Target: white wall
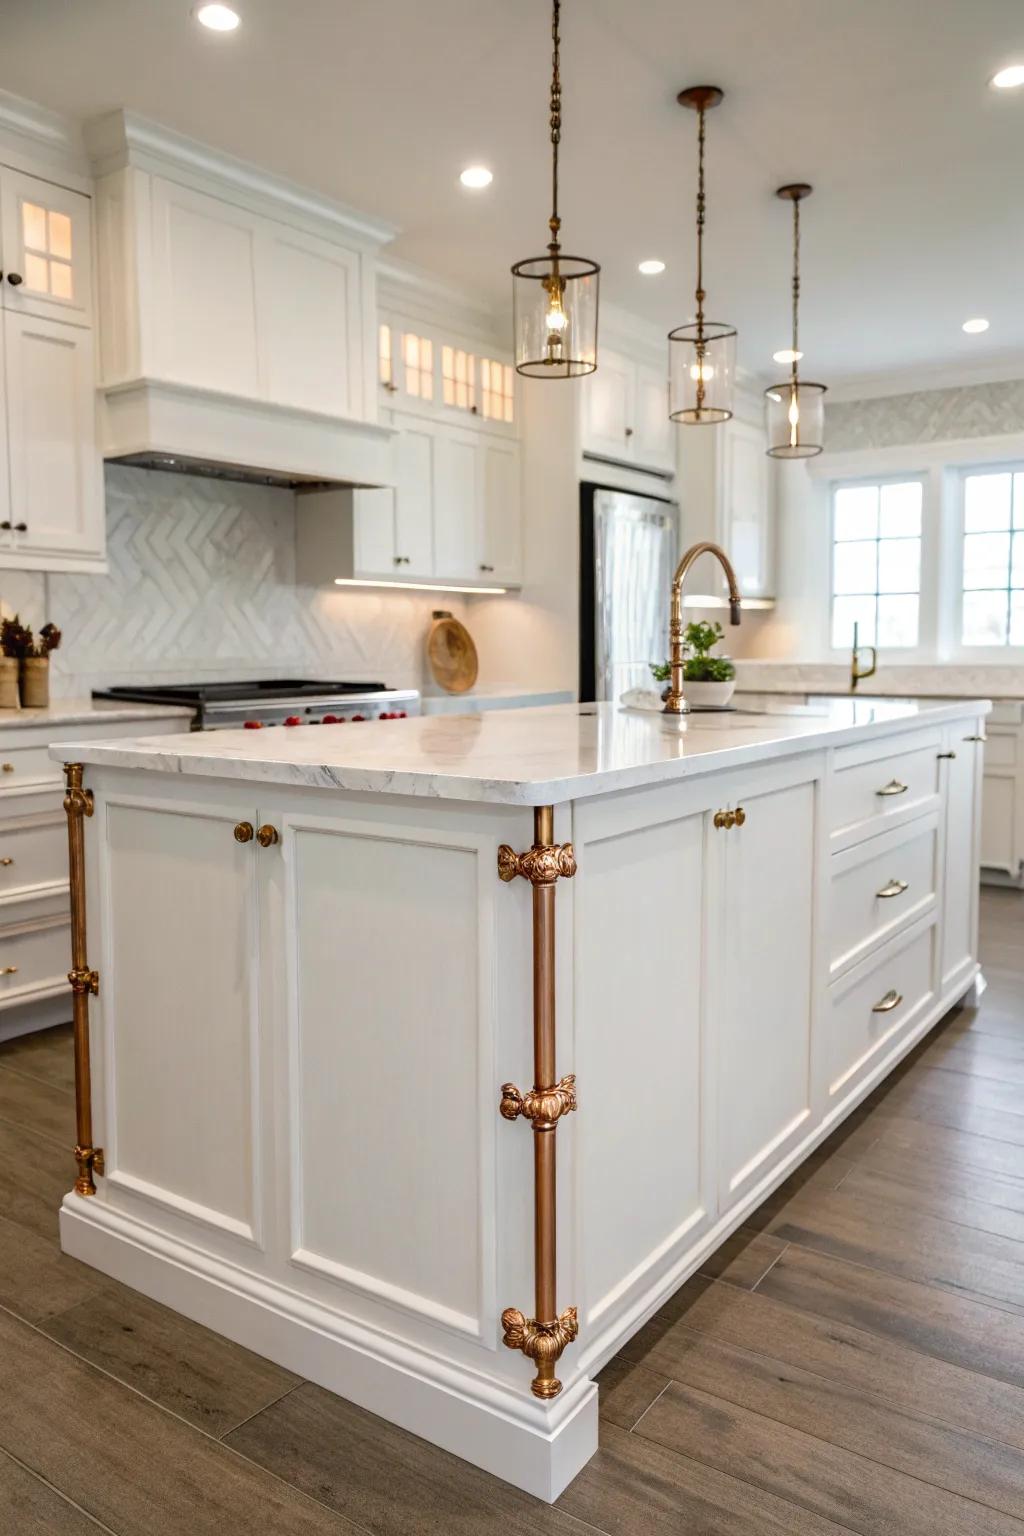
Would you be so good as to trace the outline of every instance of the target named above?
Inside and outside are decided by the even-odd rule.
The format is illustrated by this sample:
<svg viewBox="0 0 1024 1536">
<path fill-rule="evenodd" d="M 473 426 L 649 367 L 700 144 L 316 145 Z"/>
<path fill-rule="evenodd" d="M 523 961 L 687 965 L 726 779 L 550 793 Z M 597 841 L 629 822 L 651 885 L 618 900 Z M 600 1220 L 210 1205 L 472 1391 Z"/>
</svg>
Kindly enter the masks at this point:
<svg viewBox="0 0 1024 1536">
<path fill-rule="evenodd" d="M 64 631 L 64 643 L 54 659 L 54 692 L 66 696 L 86 694 L 93 686 L 134 681 L 168 682 L 212 678 L 301 675 L 340 680 L 379 680 L 396 687 L 423 686 L 426 636 L 434 607 L 443 607 L 465 617 L 465 605 L 456 595 L 321 589 L 294 585 L 295 498 L 287 491 L 108 464 L 106 482 L 109 574 L 79 576 L 6 573 L 0 583 L 3 610 L 20 613 L 36 626 L 50 619 Z"/>
</svg>

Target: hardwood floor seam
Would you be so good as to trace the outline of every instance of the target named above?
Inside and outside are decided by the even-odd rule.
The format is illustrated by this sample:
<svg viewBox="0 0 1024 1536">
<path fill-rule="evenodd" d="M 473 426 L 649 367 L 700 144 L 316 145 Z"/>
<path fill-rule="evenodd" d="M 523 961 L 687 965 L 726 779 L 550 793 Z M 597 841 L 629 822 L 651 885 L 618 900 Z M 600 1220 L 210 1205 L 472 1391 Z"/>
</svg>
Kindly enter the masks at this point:
<svg viewBox="0 0 1024 1536">
<path fill-rule="evenodd" d="M 280 1395 L 256 1410 L 237 1423 L 232 1425 L 223 1431 L 215 1438 L 223 1442 L 227 1436 L 240 1430 L 260 1417 L 260 1415 L 277 1406 L 306 1383 L 304 1379 L 286 1388 Z"/>
<path fill-rule="evenodd" d="M 654 1399 L 650 1402 L 627 1432 L 634 1433 L 644 1417 L 655 1405 L 660 1399 L 671 1384 L 673 1378 L 670 1377 Z"/>
<path fill-rule="evenodd" d="M 121 1534 L 89 1512 L 45 1477 L 5 1447 L 0 1447 L 0 1454 L 23 1471 L 26 1475 L 45 1488 L 63 1503 L 73 1509 L 105 1536 L 121 1536 Z"/>
</svg>

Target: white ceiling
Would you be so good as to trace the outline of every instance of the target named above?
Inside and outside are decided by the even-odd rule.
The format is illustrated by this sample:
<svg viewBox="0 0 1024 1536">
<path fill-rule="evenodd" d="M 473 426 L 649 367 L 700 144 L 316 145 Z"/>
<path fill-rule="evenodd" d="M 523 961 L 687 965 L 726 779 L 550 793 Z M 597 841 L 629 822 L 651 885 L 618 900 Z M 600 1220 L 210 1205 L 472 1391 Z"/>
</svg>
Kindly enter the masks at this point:
<svg viewBox="0 0 1024 1536">
<path fill-rule="evenodd" d="M 1024 90 L 996 94 L 985 82 L 1007 60 L 1024 60 L 1024 4 L 1005 0 L 563 0 L 563 208 L 565 246 L 602 262 L 605 298 L 668 329 L 692 313 L 694 118 L 674 103 L 679 87 L 708 80 L 725 88 L 726 100 L 709 118 L 707 273 L 710 315 L 739 326 L 739 362 L 753 373 L 772 374 L 771 351 L 788 344 L 789 212 L 772 194 L 784 180 L 809 180 L 817 190 L 804 210 L 802 323 L 807 375 L 829 383 L 861 376 L 966 366 L 1005 371 L 1024 356 L 1024 199 L 1019 195 L 1024 142 Z M 237 34 L 218 38 L 195 25 L 186 0 L 2 0 L 1 87 L 83 118 L 123 105 L 401 226 L 393 251 L 501 304 L 507 300 L 509 263 L 543 248 L 548 210 L 547 107 L 549 0 L 234 0 L 245 21 Z M 469 194 L 458 185 L 458 170 L 476 160 L 492 166 L 496 178 L 488 192 Z M 979 313 L 993 322 L 986 336 L 967 338 L 960 322 Z M 635 263 L 652 255 L 667 261 L 662 277 L 642 278 Z"/>
</svg>

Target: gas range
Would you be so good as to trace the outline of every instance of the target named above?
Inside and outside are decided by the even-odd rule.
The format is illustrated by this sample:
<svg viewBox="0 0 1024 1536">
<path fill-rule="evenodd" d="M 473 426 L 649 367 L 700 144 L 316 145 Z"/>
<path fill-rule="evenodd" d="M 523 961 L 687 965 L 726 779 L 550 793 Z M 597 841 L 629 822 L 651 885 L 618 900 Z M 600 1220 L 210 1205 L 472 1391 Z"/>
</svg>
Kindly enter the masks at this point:
<svg viewBox="0 0 1024 1536">
<path fill-rule="evenodd" d="M 193 730 L 331 724 L 402 718 L 420 713 L 420 696 L 418 690 L 392 690 L 377 682 L 333 682 L 304 679 L 272 679 L 230 682 L 160 685 L 120 685 L 104 690 L 94 690 L 93 698 L 180 706 L 194 709 Z"/>
</svg>

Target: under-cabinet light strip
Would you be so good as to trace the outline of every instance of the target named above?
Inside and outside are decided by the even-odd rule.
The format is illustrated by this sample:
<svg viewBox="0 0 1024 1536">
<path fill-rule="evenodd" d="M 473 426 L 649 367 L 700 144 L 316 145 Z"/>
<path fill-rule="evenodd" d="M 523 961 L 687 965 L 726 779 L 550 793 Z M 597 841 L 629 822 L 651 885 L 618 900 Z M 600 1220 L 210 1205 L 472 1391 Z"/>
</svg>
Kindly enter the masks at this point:
<svg viewBox="0 0 1024 1536">
<path fill-rule="evenodd" d="M 391 580 L 371 580 L 355 578 L 334 578 L 334 584 L 341 586 L 398 589 L 477 594 L 505 594 L 509 589 L 503 586 L 485 586 L 431 583 L 426 582 Z"/>
</svg>

